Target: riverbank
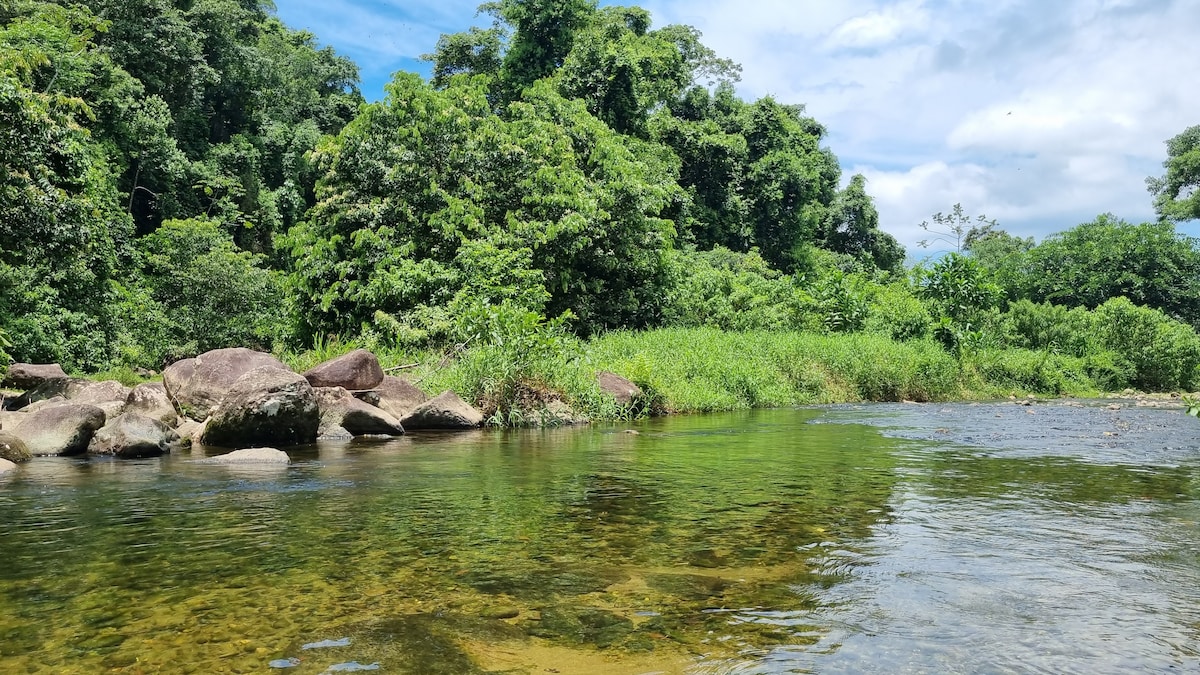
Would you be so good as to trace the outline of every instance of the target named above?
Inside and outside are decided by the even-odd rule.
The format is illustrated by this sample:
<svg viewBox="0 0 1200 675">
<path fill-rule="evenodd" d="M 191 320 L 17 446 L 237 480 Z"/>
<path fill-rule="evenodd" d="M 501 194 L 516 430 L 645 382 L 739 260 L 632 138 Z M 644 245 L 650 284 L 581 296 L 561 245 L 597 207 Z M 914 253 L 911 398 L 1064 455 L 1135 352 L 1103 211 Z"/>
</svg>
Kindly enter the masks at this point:
<svg viewBox="0 0 1200 675">
<path fill-rule="evenodd" d="M 450 389 L 483 411 L 490 426 L 512 427 L 569 422 L 578 419 L 613 421 L 644 415 L 701 413 L 831 403 L 907 401 L 995 400 L 1011 397 L 1099 397 L 1107 393 L 1104 364 L 1046 351 L 1022 349 L 983 349 L 954 356 L 933 340 L 898 341 L 875 333 L 825 334 L 772 331 L 733 332 L 709 328 L 676 328 L 645 331 L 614 331 L 585 340 L 561 334 L 526 333 L 478 344 L 423 351 L 392 349 L 361 340 L 322 342 L 311 349 L 277 353 L 278 357 L 297 372 L 360 347 L 372 350 L 391 374 L 400 375 L 431 395 Z M 645 395 L 633 408 L 621 406 L 597 387 L 596 372 L 615 372 L 640 386 Z M 146 380 L 146 374 L 125 370 L 92 374 L 95 379 L 118 379 L 128 386 Z M 1136 392 L 1122 388 L 1127 399 L 1139 394 L 1161 394 L 1156 400 L 1170 405 L 1172 392 Z"/>
<path fill-rule="evenodd" d="M 1095 397 L 1103 395 L 1102 372 L 1085 359 L 1026 349 L 982 350 L 956 357 L 932 340 L 900 341 L 874 334 L 820 334 L 771 331 L 734 332 L 707 328 L 615 331 L 586 340 L 560 336 L 541 341 L 533 338 L 419 353 L 376 350 L 384 364 L 429 393 L 451 388 L 483 410 L 491 426 L 518 426 L 544 422 L 547 404 L 566 403 L 580 416 L 595 421 L 619 420 L 643 414 L 681 414 L 848 402 L 983 400 L 1017 397 Z M 622 408 L 598 389 L 595 374 L 606 370 L 625 376 L 643 389 L 645 396 L 635 409 Z M 318 349 L 280 355 L 297 371 L 364 344 L 351 342 L 322 344 Z"/>
</svg>

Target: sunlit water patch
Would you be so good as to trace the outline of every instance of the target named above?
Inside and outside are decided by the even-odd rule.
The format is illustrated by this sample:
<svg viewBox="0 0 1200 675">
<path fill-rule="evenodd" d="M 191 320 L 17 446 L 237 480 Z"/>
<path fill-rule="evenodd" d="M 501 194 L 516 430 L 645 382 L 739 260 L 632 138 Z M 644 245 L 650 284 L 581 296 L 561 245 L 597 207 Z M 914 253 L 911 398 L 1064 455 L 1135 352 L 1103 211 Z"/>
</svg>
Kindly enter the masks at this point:
<svg viewBox="0 0 1200 675">
<path fill-rule="evenodd" d="M 400 440 L 328 444 L 296 450 L 290 467 L 238 468 L 195 463 L 204 451 L 133 462 L 39 459 L 0 483 L 0 672 L 93 673 L 345 672 L 448 673 L 1114 672 L 1195 669 L 1200 645 L 1200 490 L 1197 486 L 1199 424 L 1176 413 L 1037 406 L 1032 414 L 1008 404 L 840 407 L 660 419 L 624 428 L 411 436 Z"/>
</svg>

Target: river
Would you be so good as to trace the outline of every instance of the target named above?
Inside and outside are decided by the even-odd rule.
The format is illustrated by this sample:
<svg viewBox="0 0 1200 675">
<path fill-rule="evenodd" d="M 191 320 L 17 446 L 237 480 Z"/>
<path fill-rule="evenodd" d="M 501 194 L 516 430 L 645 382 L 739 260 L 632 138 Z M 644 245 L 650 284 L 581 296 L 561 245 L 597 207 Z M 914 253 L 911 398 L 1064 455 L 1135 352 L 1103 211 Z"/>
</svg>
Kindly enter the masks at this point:
<svg viewBox="0 0 1200 675">
<path fill-rule="evenodd" d="M 676 673 L 701 675 L 765 673 L 1103 673 L 1200 671 L 1200 422 L 1175 411 L 1053 401 L 1028 407 L 1008 403 L 849 406 L 662 418 L 622 427 L 411 435 L 398 440 L 324 444 L 292 450 L 291 466 L 252 468 L 196 463 L 203 449 L 148 461 L 39 458 L 0 480 L 0 672 L 7 673 L 444 673 Z"/>
</svg>

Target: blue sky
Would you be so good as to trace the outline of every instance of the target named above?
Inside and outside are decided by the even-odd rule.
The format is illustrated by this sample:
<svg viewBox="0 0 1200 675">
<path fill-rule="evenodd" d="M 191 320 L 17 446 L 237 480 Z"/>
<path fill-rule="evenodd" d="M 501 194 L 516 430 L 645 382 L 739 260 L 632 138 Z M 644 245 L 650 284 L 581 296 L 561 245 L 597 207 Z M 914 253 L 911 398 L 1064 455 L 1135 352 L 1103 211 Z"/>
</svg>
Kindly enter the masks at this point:
<svg viewBox="0 0 1200 675">
<path fill-rule="evenodd" d="M 918 224 L 960 202 L 969 215 L 985 214 L 1016 235 L 1042 237 L 1109 212 L 1135 222 L 1154 218 L 1144 177 L 1161 174 L 1166 140 L 1200 121 L 1200 88 L 1195 85 L 1195 68 L 1200 62 L 1200 9 L 1193 0 L 802 0 L 649 0 L 639 3 L 654 14 L 656 25 L 683 23 L 698 27 L 710 47 L 744 66 L 739 92 L 748 99 L 770 94 L 782 102 L 806 104 L 808 112 L 829 129 L 828 145 L 840 159 L 845 176 L 864 173 L 885 228 L 911 249 L 925 236 Z M 477 0 L 276 0 L 279 16 L 293 28 L 305 28 L 361 65 L 365 96 L 376 99 L 394 70 L 429 71 L 419 56 L 432 50 L 439 34 L 487 24 L 490 17 L 476 17 Z M 1193 222 L 1182 230 L 1200 237 L 1200 226 Z"/>
</svg>

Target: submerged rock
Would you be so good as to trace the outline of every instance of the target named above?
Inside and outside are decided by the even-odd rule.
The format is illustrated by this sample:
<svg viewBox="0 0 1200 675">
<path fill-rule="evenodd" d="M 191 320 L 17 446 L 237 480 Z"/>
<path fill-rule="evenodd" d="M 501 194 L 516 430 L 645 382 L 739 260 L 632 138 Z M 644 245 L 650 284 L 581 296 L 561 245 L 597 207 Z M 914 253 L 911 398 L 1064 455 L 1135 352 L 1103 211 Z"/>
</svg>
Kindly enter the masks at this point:
<svg viewBox="0 0 1200 675">
<path fill-rule="evenodd" d="M 11 461 L 6 459 L 0 458 L 0 476 L 5 474 L 17 470 L 17 465 Z"/>
<path fill-rule="evenodd" d="M 290 463 L 290 459 L 286 452 L 277 449 L 264 447 L 238 450 L 225 454 L 212 457 L 199 461 L 203 463 L 230 465 L 285 465 Z"/>
<path fill-rule="evenodd" d="M 23 440 L 11 433 L 6 431 L 0 431 L 0 458 L 12 462 L 22 462 L 30 460 L 32 455 Z"/>
<path fill-rule="evenodd" d="M 242 447 L 268 444 L 277 445 L 297 445 L 315 442 L 318 434 L 320 415 L 316 393 L 305 378 L 289 370 L 270 366 L 264 366 L 250 371 L 239 378 L 209 419 L 200 438 L 200 443 L 225 447 Z"/>
<path fill-rule="evenodd" d="M 376 355 L 364 349 L 359 349 L 325 362 L 305 372 L 304 376 L 313 387 L 341 387 L 350 391 L 374 389 L 384 379 L 384 373 Z"/>
</svg>

